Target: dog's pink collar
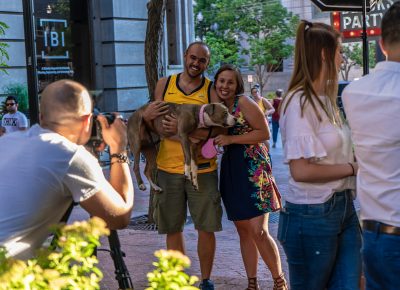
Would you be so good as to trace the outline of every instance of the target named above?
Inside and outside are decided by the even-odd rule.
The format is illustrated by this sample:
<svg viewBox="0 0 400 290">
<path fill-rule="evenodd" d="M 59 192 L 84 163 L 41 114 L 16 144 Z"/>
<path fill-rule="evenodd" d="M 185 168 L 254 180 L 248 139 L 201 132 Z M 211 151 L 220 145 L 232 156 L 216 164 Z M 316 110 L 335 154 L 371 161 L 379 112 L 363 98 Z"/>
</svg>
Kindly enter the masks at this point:
<svg viewBox="0 0 400 290">
<path fill-rule="evenodd" d="M 204 121 L 204 110 L 206 105 L 202 105 L 199 112 L 199 128 L 203 128 L 206 127 Z"/>
</svg>

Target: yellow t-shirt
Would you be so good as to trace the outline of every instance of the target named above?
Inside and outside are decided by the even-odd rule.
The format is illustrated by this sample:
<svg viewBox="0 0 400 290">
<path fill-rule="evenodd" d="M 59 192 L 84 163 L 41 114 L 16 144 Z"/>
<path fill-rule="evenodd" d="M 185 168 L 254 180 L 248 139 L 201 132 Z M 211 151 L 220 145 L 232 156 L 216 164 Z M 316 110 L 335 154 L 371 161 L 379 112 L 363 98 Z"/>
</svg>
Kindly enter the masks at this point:
<svg viewBox="0 0 400 290">
<path fill-rule="evenodd" d="M 198 104 L 200 105 L 209 103 L 210 91 L 212 83 L 209 79 L 204 77 L 201 85 L 190 94 L 186 95 L 179 87 L 178 85 L 180 74 L 170 76 L 167 82 L 166 89 L 164 92 L 164 101 L 180 104 Z M 183 150 L 180 142 L 168 139 L 163 139 L 160 144 L 160 148 L 157 157 L 157 163 L 158 169 L 171 173 L 184 174 L 184 159 Z M 199 173 L 210 172 L 216 170 L 217 168 L 216 158 L 208 159 L 203 158 L 199 152 L 198 161 Z"/>
<path fill-rule="evenodd" d="M 266 111 L 266 109 L 263 102 L 263 98 L 261 98 L 258 103 L 258 105 L 263 113 L 267 112 Z"/>
</svg>

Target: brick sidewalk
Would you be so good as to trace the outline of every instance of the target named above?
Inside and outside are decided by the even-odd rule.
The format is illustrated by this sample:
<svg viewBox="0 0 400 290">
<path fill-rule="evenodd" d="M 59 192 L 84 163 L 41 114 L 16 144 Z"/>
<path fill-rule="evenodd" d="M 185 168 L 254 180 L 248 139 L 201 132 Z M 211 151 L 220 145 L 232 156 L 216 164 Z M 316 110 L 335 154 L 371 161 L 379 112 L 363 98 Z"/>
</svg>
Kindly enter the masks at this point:
<svg viewBox="0 0 400 290">
<path fill-rule="evenodd" d="M 228 221 L 224 214 L 223 221 L 223 231 L 216 234 L 217 243 L 217 247 L 213 271 L 212 272 L 212 279 L 215 283 L 216 289 L 227 290 L 245 289 L 247 286 L 247 280 L 240 252 L 240 248 L 238 235 L 232 222 Z M 135 289 L 140 290 L 147 288 L 147 281 L 146 274 L 153 270 L 152 262 L 155 261 L 154 251 L 165 247 L 165 235 L 158 235 L 156 231 L 139 230 L 127 229 L 118 231 L 123 251 L 126 253 L 125 261 L 131 276 Z M 184 232 L 187 254 L 192 262 L 192 266 L 187 272 L 192 275 L 200 276 L 199 262 L 197 256 L 197 233 L 192 224 L 187 224 Z M 271 152 L 273 163 L 273 171 L 282 194 L 286 191 L 288 178 L 288 167 L 282 163 L 282 148 L 272 148 Z M 106 289 L 113 290 L 118 289 L 118 285 L 114 277 L 114 266 L 109 254 L 105 252 L 99 252 L 100 267 L 103 271 L 104 276 L 101 289 Z M 133 214 L 133 218 L 147 213 L 148 199 L 148 192 L 143 192 L 138 189 L 135 183 L 135 204 Z M 270 273 L 260 258 L 259 263 L 258 277 L 259 277 L 261 289 L 272 289 L 272 278 Z M 271 214 L 270 221 L 270 231 L 273 237 L 276 239 L 278 224 L 278 214 Z M 82 219 L 88 218 L 86 213 L 78 207 L 73 213 L 71 220 Z M 288 278 L 288 272 L 284 254 L 282 249 L 277 242 L 280 251 L 283 269 Z M 107 239 L 103 239 L 104 248 L 107 248 Z"/>
</svg>

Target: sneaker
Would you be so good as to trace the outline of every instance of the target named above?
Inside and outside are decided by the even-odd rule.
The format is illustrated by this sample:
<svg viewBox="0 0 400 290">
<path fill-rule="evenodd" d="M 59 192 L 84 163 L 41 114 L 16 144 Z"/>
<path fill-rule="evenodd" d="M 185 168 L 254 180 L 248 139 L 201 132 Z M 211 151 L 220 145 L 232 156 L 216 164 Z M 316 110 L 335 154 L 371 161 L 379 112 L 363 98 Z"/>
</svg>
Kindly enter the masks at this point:
<svg viewBox="0 0 400 290">
<path fill-rule="evenodd" d="M 214 290 L 214 283 L 209 279 L 205 279 L 200 283 L 199 288 L 201 290 Z"/>
<path fill-rule="evenodd" d="M 274 143 L 273 142 L 272 148 L 276 148 L 276 144 Z"/>
</svg>

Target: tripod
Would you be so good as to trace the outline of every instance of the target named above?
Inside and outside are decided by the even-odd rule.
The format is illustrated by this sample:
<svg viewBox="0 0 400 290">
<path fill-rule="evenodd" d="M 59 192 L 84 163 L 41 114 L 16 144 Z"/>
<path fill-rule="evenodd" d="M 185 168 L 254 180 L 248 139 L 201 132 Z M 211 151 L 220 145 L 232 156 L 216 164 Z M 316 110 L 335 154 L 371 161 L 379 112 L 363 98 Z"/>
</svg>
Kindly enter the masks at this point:
<svg viewBox="0 0 400 290">
<path fill-rule="evenodd" d="M 97 249 L 97 251 L 104 251 L 109 252 L 113 261 L 115 269 L 115 279 L 117 280 L 120 290 L 132 290 L 134 289 L 132 281 L 128 270 L 124 261 L 123 257 L 125 257 L 125 253 L 121 250 L 121 246 L 118 234 L 116 230 L 110 230 L 110 234 L 108 237 L 109 245 L 109 249 Z M 73 202 L 71 204 L 60 221 L 65 223 L 68 221 L 74 206 L 78 204 Z M 56 249 L 56 242 L 59 237 L 55 235 L 50 244 L 50 249 Z M 94 253 L 97 255 L 97 252 Z"/>
<path fill-rule="evenodd" d="M 105 251 L 109 252 L 113 261 L 115 270 L 115 277 L 121 290 L 134 290 L 133 284 L 131 280 L 129 272 L 124 261 L 125 253 L 121 250 L 121 246 L 118 234 L 116 230 L 110 230 L 110 234 L 108 237 L 109 245 L 109 249 L 97 249 L 95 253 L 97 256 L 97 251 Z M 85 147 L 95 158 L 100 161 L 100 151 L 96 150 L 103 141 L 101 134 L 99 134 L 100 130 L 100 126 L 97 121 L 92 128 L 92 135 Z M 68 209 L 61 220 L 61 222 L 67 222 L 74 206 L 78 204 L 73 202 Z M 55 236 L 50 246 L 55 247 L 55 240 L 58 238 Z M 112 124 L 113 120 L 111 121 L 107 120 Z"/>
</svg>

